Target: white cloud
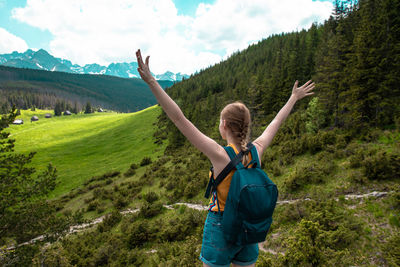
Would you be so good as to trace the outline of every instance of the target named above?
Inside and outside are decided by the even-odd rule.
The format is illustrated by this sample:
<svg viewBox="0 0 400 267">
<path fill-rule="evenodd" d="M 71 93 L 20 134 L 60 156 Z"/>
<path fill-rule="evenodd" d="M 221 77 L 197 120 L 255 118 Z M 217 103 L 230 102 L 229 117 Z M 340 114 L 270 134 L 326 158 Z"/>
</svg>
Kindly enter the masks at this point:
<svg viewBox="0 0 400 267">
<path fill-rule="evenodd" d="M 26 7 L 13 9 L 13 18 L 44 30 L 49 30 L 54 37 L 50 44 L 50 53 L 58 57 L 66 58 L 81 65 L 91 63 L 108 64 L 112 62 L 135 61 L 134 51 L 140 47 L 145 55 L 150 54 L 152 71 L 157 74 L 167 70 L 190 73 L 218 62 L 230 54 L 274 33 L 286 32 L 309 27 L 313 21 L 321 22 L 330 16 L 332 4 L 328 2 L 315 2 L 311 0 L 247 0 L 218 0 L 213 4 L 199 4 L 195 18 L 179 15 L 172 0 L 111 0 L 28 0 Z"/>
<path fill-rule="evenodd" d="M 28 48 L 28 46 L 26 42 L 22 39 L 12 34 L 5 29 L 4 28 L 0 28 L 0 54 L 10 53 L 16 51 L 21 52 L 25 52 Z"/>
</svg>

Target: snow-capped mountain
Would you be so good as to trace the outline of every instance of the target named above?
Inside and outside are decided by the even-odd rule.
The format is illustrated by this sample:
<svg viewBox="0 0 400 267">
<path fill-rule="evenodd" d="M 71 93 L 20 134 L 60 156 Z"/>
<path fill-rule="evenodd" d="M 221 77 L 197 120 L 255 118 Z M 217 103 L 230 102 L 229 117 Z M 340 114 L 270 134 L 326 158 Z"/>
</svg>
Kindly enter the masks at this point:
<svg viewBox="0 0 400 267">
<path fill-rule="evenodd" d="M 98 64 L 88 64 L 84 66 L 73 64 L 68 60 L 54 57 L 45 50 L 41 49 L 36 51 L 29 49 L 23 53 L 14 52 L 10 54 L 0 54 L 0 65 L 2 65 L 20 68 L 40 69 L 50 71 L 57 71 L 73 73 L 88 74 L 108 75 L 126 78 L 140 78 L 137 68 L 138 66 L 136 62 L 126 63 L 112 63 L 106 67 Z M 169 71 L 168 71 L 163 74 L 157 74 L 153 76 L 158 80 L 180 81 L 184 78 L 188 78 L 188 75 L 179 73 L 175 74 Z"/>
</svg>

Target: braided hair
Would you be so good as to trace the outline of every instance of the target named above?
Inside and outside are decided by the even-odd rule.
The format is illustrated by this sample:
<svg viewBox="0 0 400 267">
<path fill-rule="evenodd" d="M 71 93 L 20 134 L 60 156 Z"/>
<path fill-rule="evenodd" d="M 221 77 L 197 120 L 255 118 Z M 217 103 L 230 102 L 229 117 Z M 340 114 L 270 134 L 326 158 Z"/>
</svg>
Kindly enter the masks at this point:
<svg viewBox="0 0 400 267">
<path fill-rule="evenodd" d="M 226 121 L 227 126 L 232 133 L 237 142 L 240 143 L 241 149 L 243 151 L 247 151 L 247 145 L 249 141 L 250 137 L 251 119 L 250 113 L 247 107 L 243 103 L 239 102 L 235 102 L 226 106 L 221 113 L 221 118 Z M 248 162 L 248 155 L 247 153 L 243 156 L 242 163 L 245 164 Z"/>
</svg>

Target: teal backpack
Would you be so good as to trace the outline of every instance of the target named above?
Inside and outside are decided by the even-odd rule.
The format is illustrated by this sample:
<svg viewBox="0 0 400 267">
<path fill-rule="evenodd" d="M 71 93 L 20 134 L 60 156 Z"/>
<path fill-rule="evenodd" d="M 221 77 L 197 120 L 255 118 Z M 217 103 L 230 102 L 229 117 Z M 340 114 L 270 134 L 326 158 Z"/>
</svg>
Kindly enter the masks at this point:
<svg viewBox="0 0 400 267">
<path fill-rule="evenodd" d="M 204 197 L 209 198 L 210 192 L 216 192 L 217 186 L 230 172 L 234 167 L 236 170 L 231 181 L 227 199 L 223 213 L 222 226 L 225 238 L 229 242 L 240 246 L 264 241 L 272 222 L 272 215 L 275 208 L 278 196 L 278 191 L 276 186 L 269 178 L 265 172 L 261 169 L 257 151 L 255 146 L 249 142 L 247 151 L 236 154 L 232 147 L 224 147 L 230 157 L 231 161 L 218 176 L 215 180 L 212 174 Z M 241 162 L 244 153 L 251 153 L 252 159 L 245 167 Z M 218 196 L 217 197 L 218 210 L 219 209 Z"/>
</svg>

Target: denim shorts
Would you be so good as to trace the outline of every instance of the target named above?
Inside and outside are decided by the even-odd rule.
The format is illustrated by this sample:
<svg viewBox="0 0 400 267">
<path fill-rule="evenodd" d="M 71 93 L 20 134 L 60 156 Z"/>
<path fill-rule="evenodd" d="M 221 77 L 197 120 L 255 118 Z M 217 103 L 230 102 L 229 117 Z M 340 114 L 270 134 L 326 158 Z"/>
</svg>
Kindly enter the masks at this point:
<svg viewBox="0 0 400 267">
<path fill-rule="evenodd" d="M 256 262 L 258 257 L 259 251 L 257 243 L 244 246 L 238 246 L 227 242 L 223 236 L 222 225 L 222 215 L 217 213 L 209 212 L 204 226 L 203 237 L 200 259 L 206 264 L 213 267 L 222 266 L 228 266 L 232 263 L 243 266 L 250 265 Z"/>
</svg>

